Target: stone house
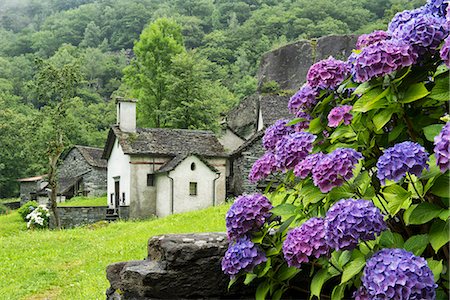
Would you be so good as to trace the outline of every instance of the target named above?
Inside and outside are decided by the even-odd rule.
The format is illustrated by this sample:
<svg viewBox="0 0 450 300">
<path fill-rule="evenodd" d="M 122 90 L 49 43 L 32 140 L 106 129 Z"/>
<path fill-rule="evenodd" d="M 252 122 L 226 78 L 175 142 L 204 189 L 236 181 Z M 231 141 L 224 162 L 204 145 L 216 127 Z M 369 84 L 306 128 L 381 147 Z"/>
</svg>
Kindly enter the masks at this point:
<svg viewBox="0 0 450 300">
<path fill-rule="evenodd" d="M 108 203 L 111 213 L 121 216 L 123 210 L 131 218 L 141 218 L 155 215 L 160 217 L 220 204 L 225 201 L 225 185 L 227 173 L 227 155 L 223 147 L 213 132 L 207 131 L 176 129 L 148 128 L 136 128 L 136 100 L 129 100 L 117 98 L 117 125 L 111 127 L 103 153 L 103 158 L 108 160 L 107 177 Z"/>
<path fill-rule="evenodd" d="M 22 205 L 29 201 L 38 201 L 43 199 L 39 199 L 38 191 L 42 190 L 46 187 L 48 183 L 46 177 L 48 176 L 46 175 L 42 175 L 26 178 L 17 179 L 20 185 L 20 204 Z"/>
</svg>

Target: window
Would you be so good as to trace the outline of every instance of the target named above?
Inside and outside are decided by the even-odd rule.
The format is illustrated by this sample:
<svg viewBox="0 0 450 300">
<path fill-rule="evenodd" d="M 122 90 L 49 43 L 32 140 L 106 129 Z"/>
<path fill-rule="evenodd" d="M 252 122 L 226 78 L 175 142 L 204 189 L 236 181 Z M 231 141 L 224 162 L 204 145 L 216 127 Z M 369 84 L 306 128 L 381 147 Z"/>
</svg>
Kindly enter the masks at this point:
<svg viewBox="0 0 450 300">
<path fill-rule="evenodd" d="M 125 205 L 125 194 L 123 191 L 122 196 L 122 204 Z"/>
<path fill-rule="evenodd" d="M 114 193 L 111 193 L 110 196 L 110 205 L 113 205 L 114 197 Z"/>
<path fill-rule="evenodd" d="M 197 194 L 197 182 L 190 182 L 189 187 L 189 195 L 192 196 L 196 196 Z"/>
<path fill-rule="evenodd" d="M 191 165 L 191 169 L 193 172 L 196 168 L 196 164 L 193 162 Z"/>
<path fill-rule="evenodd" d="M 147 174 L 147 186 L 154 186 L 154 174 Z"/>
</svg>

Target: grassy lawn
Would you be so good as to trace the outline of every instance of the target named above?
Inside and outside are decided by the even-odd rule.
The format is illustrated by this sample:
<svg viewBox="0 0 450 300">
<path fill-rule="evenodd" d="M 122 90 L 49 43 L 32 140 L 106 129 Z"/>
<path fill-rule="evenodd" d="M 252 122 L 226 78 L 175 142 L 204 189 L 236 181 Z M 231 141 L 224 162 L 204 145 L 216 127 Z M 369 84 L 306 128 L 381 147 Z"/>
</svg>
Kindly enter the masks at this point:
<svg viewBox="0 0 450 300">
<path fill-rule="evenodd" d="M 58 206 L 62 207 L 65 206 L 107 206 L 107 197 L 105 196 L 103 197 L 75 197 L 71 199 L 66 201 L 67 202 L 58 203 Z"/>
<path fill-rule="evenodd" d="M 105 299 L 105 291 L 109 285 L 106 279 L 105 272 L 106 266 L 115 262 L 130 260 L 139 260 L 146 257 L 146 244 L 149 237 L 160 234 L 219 231 L 225 231 L 225 223 L 224 216 L 230 205 L 224 205 L 199 211 L 169 216 L 165 218 L 142 221 L 117 222 L 94 230 L 87 227 L 60 231 L 27 231 L 25 224 L 16 212 L 0 216 L 0 299 Z"/>
</svg>

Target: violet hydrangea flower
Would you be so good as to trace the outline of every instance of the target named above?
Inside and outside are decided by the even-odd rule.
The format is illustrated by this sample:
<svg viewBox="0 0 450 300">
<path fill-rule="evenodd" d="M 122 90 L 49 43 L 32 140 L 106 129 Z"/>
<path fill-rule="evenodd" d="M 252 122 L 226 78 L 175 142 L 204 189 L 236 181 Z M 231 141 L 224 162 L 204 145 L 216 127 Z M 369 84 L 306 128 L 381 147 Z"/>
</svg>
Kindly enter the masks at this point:
<svg viewBox="0 0 450 300">
<path fill-rule="evenodd" d="M 273 206 L 267 198 L 261 194 L 253 194 L 251 195 L 242 195 L 238 197 L 230 208 L 226 215 L 226 225 L 228 238 L 231 240 L 235 240 L 252 231 L 260 229 L 261 227 L 271 215 L 270 211 Z"/>
<path fill-rule="evenodd" d="M 381 30 L 379 30 L 373 32 L 369 34 L 363 34 L 359 36 L 357 41 L 356 46 L 357 49 L 361 49 L 368 46 L 380 41 L 391 39 L 390 34 L 385 31 Z"/>
<path fill-rule="evenodd" d="M 292 169 L 312 151 L 313 145 L 312 145 L 316 138 L 316 136 L 312 134 L 304 132 L 296 132 L 289 135 L 284 136 L 277 144 L 275 154 L 279 170 L 283 170 Z"/>
<path fill-rule="evenodd" d="M 353 149 L 347 148 L 339 148 L 322 157 L 314 167 L 312 171 L 312 174 L 314 185 L 318 186 L 323 193 L 328 192 L 335 187 L 340 186 L 347 180 L 351 179 L 353 176 L 353 169 L 358 162 L 363 156 L 358 152 Z"/>
<path fill-rule="evenodd" d="M 274 150 L 278 141 L 284 136 L 294 132 L 295 131 L 293 127 L 291 126 L 286 126 L 289 122 L 289 120 L 285 119 L 282 119 L 278 120 L 272 125 L 267 128 L 263 137 L 263 145 L 266 150 Z"/>
<path fill-rule="evenodd" d="M 377 176 L 382 184 L 384 184 L 386 179 L 397 182 L 405 176 L 407 172 L 419 176 L 425 168 L 428 169 L 427 163 L 429 159 L 428 154 L 424 148 L 424 147 L 417 143 L 407 141 L 405 142 L 399 143 L 390 148 L 389 148 L 384 151 L 382 156 L 380 156 L 376 165 L 378 169 Z"/>
<path fill-rule="evenodd" d="M 357 55 L 354 61 L 352 72 L 356 82 L 364 82 L 376 77 L 381 77 L 391 73 L 404 67 L 410 66 L 416 62 L 418 55 L 409 44 L 395 40 L 384 40 L 366 47 L 362 49 L 361 53 Z"/>
<path fill-rule="evenodd" d="M 375 239 L 375 234 L 379 234 L 387 228 L 387 226 L 380 211 L 371 201 L 366 200 L 344 199 L 334 204 L 327 213 L 325 219 L 325 229 L 327 233 L 327 242 L 330 247 L 336 250 L 352 250 L 358 245 L 359 241 L 366 241 Z"/>
<path fill-rule="evenodd" d="M 430 13 L 440 17 L 445 17 L 446 13 L 446 11 L 448 8 L 449 4 L 449 0 L 427 0 L 427 4 L 425 6 L 425 10 Z"/>
<path fill-rule="evenodd" d="M 304 119 L 294 125 L 293 126 L 295 130 L 295 131 L 299 132 L 305 129 L 309 128 L 310 120 L 311 122 L 312 118 L 311 115 L 301 110 L 299 110 L 298 112 L 297 110 L 296 116 L 297 118 L 301 118 Z"/>
<path fill-rule="evenodd" d="M 450 122 L 447 122 L 441 131 L 434 139 L 434 151 L 436 158 L 436 162 L 442 172 L 444 172 L 450 168 Z"/>
<path fill-rule="evenodd" d="M 308 155 L 307 157 L 296 165 L 294 169 L 294 174 L 302 179 L 305 179 L 311 172 L 314 167 L 320 160 L 324 155 L 321 151 L 317 153 Z"/>
<path fill-rule="evenodd" d="M 333 108 L 330 112 L 328 116 L 328 126 L 331 127 L 338 127 L 342 120 L 345 125 L 349 125 L 350 124 L 353 117 L 350 113 L 353 107 L 350 105 L 343 105 L 345 106 L 341 106 Z"/>
<path fill-rule="evenodd" d="M 405 10 L 396 14 L 391 21 L 388 26 L 388 33 L 392 34 L 399 26 L 422 14 L 426 14 L 427 12 L 424 7 L 422 7 L 412 10 Z"/>
<path fill-rule="evenodd" d="M 241 272 L 251 272 L 255 267 L 263 262 L 267 261 L 267 259 L 264 252 L 247 237 L 243 237 L 234 242 L 230 243 L 229 247 L 221 261 L 222 271 L 227 275 L 233 278 Z"/>
<path fill-rule="evenodd" d="M 436 50 L 444 39 L 448 34 L 448 32 L 445 28 L 445 20 L 446 19 L 429 14 L 422 14 L 424 15 L 419 15 L 400 25 L 392 33 L 393 38 L 403 41 L 413 46 L 414 49 L 420 54 L 426 53 L 428 51 Z"/>
<path fill-rule="evenodd" d="M 307 81 L 310 86 L 315 87 L 322 89 L 334 89 L 344 81 L 350 73 L 350 69 L 348 64 L 342 61 L 337 60 L 330 56 L 328 59 L 322 60 L 318 62 L 311 66 L 307 74 Z"/>
<path fill-rule="evenodd" d="M 257 160 L 256 160 L 251 169 L 249 175 L 249 180 L 254 183 L 262 179 L 264 179 L 272 173 L 276 171 L 277 169 L 277 164 L 275 156 L 272 151 L 268 151 L 261 157 Z"/>
<path fill-rule="evenodd" d="M 319 94 L 318 90 L 317 89 L 312 87 L 308 84 L 304 84 L 290 99 L 289 104 L 288 102 L 288 107 L 291 112 L 294 113 L 301 109 L 302 110 L 308 110 L 312 108 L 317 102 L 317 98 Z"/>
<path fill-rule="evenodd" d="M 440 56 L 446 66 L 450 68 L 450 47 L 450 36 L 444 40 L 444 43 L 440 51 Z"/>
<path fill-rule="evenodd" d="M 369 300 L 369 297 L 366 290 L 362 285 L 358 290 L 354 292 L 353 296 L 354 300 Z"/>
<path fill-rule="evenodd" d="M 301 268 L 301 264 L 309 261 L 310 257 L 320 258 L 319 257 L 328 253 L 328 247 L 325 239 L 326 233 L 324 226 L 324 218 L 311 218 L 300 226 L 289 231 L 287 235 L 286 239 L 283 243 L 283 251 L 284 257 L 288 265 L 291 267 Z"/>
<path fill-rule="evenodd" d="M 376 253 L 367 261 L 362 278 L 362 285 L 370 299 L 435 299 L 436 295 L 435 290 L 437 286 L 434 282 L 433 274 L 425 259 L 403 249 L 383 249 Z"/>
</svg>

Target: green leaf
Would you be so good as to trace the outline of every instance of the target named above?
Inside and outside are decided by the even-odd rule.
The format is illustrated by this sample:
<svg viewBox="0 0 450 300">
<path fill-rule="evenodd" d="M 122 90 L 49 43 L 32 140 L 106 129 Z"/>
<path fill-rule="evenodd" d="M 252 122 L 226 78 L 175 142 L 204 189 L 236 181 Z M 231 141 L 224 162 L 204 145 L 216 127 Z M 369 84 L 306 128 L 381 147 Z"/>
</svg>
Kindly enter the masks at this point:
<svg viewBox="0 0 450 300">
<path fill-rule="evenodd" d="M 422 234 L 418 235 L 415 235 L 409 238 L 404 244 L 404 249 L 408 251 L 413 252 L 416 256 L 420 256 L 423 252 L 427 246 L 429 242 L 429 238 L 427 234 Z"/>
<path fill-rule="evenodd" d="M 447 210 L 442 211 L 439 216 L 439 218 L 445 221 L 447 221 L 450 217 L 450 211 L 449 209 L 445 209 Z"/>
<path fill-rule="evenodd" d="M 360 95 L 365 93 L 373 87 L 368 81 L 361 84 L 357 87 L 353 93 L 353 95 Z"/>
<path fill-rule="evenodd" d="M 283 265 L 278 272 L 277 271 L 276 278 L 280 281 L 285 281 L 291 279 L 300 272 L 300 269 L 298 269 L 294 267 L 288 267 L 287 265 Z"/>
<path fill-rule="evenodd" d="M 290 225 L 295 219 L 295 216 L 292 216 L 284 222 L 283 223 L 278 229 L 277 232 L 280 233 L 284 232 Z"/>
<path fill-rule="evenodd" d="M 323 131 L 323 127 L 322 126 L 320 117 L 318 117 L 309 122 L 309 126 L 309 130 L 308 130 L 310 133 L 317 134 Z"/>
<path fill-rule="evenodd" d="M 308 186 L 304 186 L 300 191 L 300 195 L 302 196 L 303 200 L 303 204 L 305 207 L 310 204 L 312 203 L 316 203 L 322 200 L 326 197 L 318 188 L 312 185 Z"/>
<path fill-rule="evenodd" d="M 410 214 L 409 216 L 407 225 L 411 224 L 416 225 L 423 224 L 428 222 L 433 219 L 438 217 L 443 210 L 443 209 L 433 204 L 429 203 L 419 203 Z"/>
<path fill-rule="evenodd" d="M 376 88 L 371 90 L 359 98 L 355 103 L 353 107 L 353 111 L 358 112 L 366 112 L 375 109 L 380 108 L 385 106 L 385 102 L 381 101 L 390 91 L 390 88 L 383 90 L 380 88 Z"/>
<path fill-rule="evenodd" d="M 338 285 L 336 286 L 335 286 L 332 292 L 331 299 L 334 300 L 338 300 L 343 299 L 345 290 L 345 285 Z"/>
<path fill-rule="evenodd" d="M 256 292 L 255 297 L 256 300 L 265 300 L 266 298 L 266 296 L 270 288 L 270 286 L 268 282 L 264 281 L 265 282 L 260 283 L 257 288 Z"/>
<path fill-rule="evenodd" d="M 436 79 L 435 84 L 435 85 L 431 91 L 431 93 L 429 96 L 429 98 L 440 101 L 444 101 L 447 102 L 450 98 L 449 84 L 448 86 L 449 79 L 448 76 L 447 76 L 440 78 Z"/>
<path fill-rule="evenodd" d="M 284 292 L 285 292 L 284 288 L 281 288 L 279 289 L 273 293 L 271 300 L 280 300 L 282 297 Z"/>
<path fill-rule="evenodd" d="M 429 258 L 427 259 L 426 259 L 428 266 L 431 270 L 433 273 L 434 277 L 434 281 L 436 282 L 438 281 L 443 270 L 443 265 L 442 260 L 438 261 L 431 259 L 433 258 Z"/>
<path fill-rule="evenodd" d="M 237 281 L 238 277 L 233 277 L 235 278 L 231 278 L 228 285 L 228 291 L 230 289 L 233 284 Z"/>
<path fill-rule="evenodd" d="M 433 187 L 429 191 L 434 195 L 445 198 L 449 198 L 450 197 L 449 190 L 449 182 L 450 178 L 448 173 L 438 177 L 434 183 Z"/>
<path fill-rule="evenodd" d="M 304 120 L 304 118 L 295 118 L 293 119 L 285 125 L 286 127 L 294 125 Z"/>
<path fill-rule="evenodd" d="M 397 214 L 402 208 L 404 209 L 408 208 L 411 204 L 412 199 L 411 198 L 412 193 L 407 191 L 400 186 L 396 184 L 392 184 L 384 189 L 383 193 L 384 197 L 388 203 L 387 208 L 388 212 L 392 215 Z"/>
<path fill-rule="evenodd" d="M 247 273 L 245 278 L 244 283 L 246 285 L 250 284 L 254 279 L 258 277 L 256 274 L 251 273 Z"/>
<path fill-rule="evenodd" d="M 402 248 L 404 244 L 404 241 L 401 235 L 397 233 L 393 233 L 389 230 L 388 230 L 381 233 L 379 243 L 383 248 Z"/>
<path fill-rule="evenodd" d="M 428 91 L 423 83 L 418 83 L 410 85 L 408 89 L 403 96 L 399 101 L 399 102 L 404 103 L 410 103 L 418 100 L 421 99 L 430 94 L 430 92 Z"/>
<path fill-rule="evenodd" d="M 391 108 L 387 108 L 382 110 L 374 116 L 372 121 L 375 126 L 376 130 L 377 131 L 381 130 L 390 120 L 394 112 Z"/>
<path fill-rule="evenodd" d="M 310 291 L 311 289 L 311 293 L 310 300 L 314 296 L 318 297 L 320 300 L 320 295 L 322 288 L 326 281 L 332 277 L 327 271 L 326 269 L 322 269 L 316 273 L 313 278 L 311 282 Z"/>
<path fill-rule="evenodd" d="M 361 272 L 361 271 L 364 267 L 366 263 L 365 258 L 363 257 L 356 257 L 355 260 L 351 261 L 345 266 L 342 274 L 341 283 L 342 284 L 348 281 L 354 277 Z"/>
<path fill-rule="evenodd" d="M 450 238 L 449 231 L 449 221 L 445 222 L 441 220 L 436 220 L 432 225 L 430 229 L 429 236 L 429 240 L 431 244 L 431 245 L 435 251 L 436 252 L 443 246 L 447 243 L 448 243 Z"/>
<path fill-rule="evenodd" d="M 431 142 L 434 142 L 434 137 L 438 135 L 441 131 L 444 125 L 442 124 L 434 124 L 424 127 L 423 130 L 424 134 L 427 140 Z"/>
<path fill-rule="evenodd" d="M 352 253 L 351 251 L 346 250 L 340 253 L 338 260 L 338 263 L 341 268 L 343 267 L 350 261 Z"/>
<path fill-rule="evenodd" d="M 449 71 L 448 67 L 444 64 L 440 64 L 442 65 L 439 65 L 435 72 L 434 77 L 436 77 L 447 72 L 449 72 Z"/>
<path fill-rule="evenodd" d="M 343 186 L 335 188 L 330 191 L 328 195 L 329 199 L 333 200 L 337 200 L 349 198 L 351 198 L 356 195 L 355 194 L 348 185 L 343 185 Z"/>
<path fill-rule="evenodd" d="M 267 273 L 271 268 L 271 258 L 269 257 L 266 262 L 264 269 L 258 274 L 259 279 L 260 278 L 266 275 Z"/>
<path fill-rule="evenodd" d="M 285 203 L 272 208 L 271 212 L 275 215 L 278 216 L 288 216 L 296 214 L 296 210 L 297 208 L 295 205 L 287 203 Z"/>
</svg>

